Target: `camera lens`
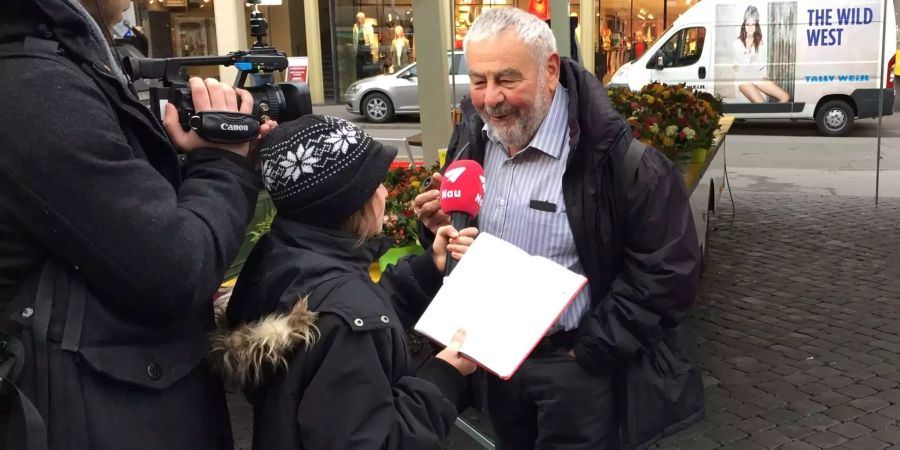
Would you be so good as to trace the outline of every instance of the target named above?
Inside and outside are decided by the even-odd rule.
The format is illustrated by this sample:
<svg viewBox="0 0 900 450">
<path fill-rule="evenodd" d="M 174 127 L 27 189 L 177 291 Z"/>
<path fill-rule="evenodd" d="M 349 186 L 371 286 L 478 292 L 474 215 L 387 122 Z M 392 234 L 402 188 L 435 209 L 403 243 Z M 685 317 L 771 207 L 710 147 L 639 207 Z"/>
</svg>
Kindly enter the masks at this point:
<svg viewBox="0 0 900 450">
<path fill-rule="evenodd" d="M 283 83 L 265 84 L 247 88 L 254 100 L 253 115 L 258 118 L 268 116 L 273 120 L 283 123 L 312 113 L 312 107 L 309 89 L 307 84 Z"/>
</svg>

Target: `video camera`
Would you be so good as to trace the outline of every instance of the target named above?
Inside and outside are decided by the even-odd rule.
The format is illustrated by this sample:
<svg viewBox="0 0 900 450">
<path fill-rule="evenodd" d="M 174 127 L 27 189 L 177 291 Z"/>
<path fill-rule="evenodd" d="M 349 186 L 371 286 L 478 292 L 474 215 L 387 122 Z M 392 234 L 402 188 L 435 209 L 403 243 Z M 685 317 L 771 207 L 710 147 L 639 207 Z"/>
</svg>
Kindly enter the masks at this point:
<svg viewBox="0 0 900 450">
<path fill-rule="evenodd" d="M 248 74 L 269 73 L 286 70 L 288 61 L 284 53 L 263 42 L 267 34 L 268 24 L 258 7 L 261 0 L 247 0 L 255 6 L 250 15 L 250 34 L 256 39 L 250 49 L 232 52 L 222 56 L 181 57 L 175 58 L 124 58 L 124 70 L 131 80 L 146 79 L 161 80 L 163 87 L 150 87 L 151 105 L 160 107 L 150 109 L 161 120 L 163 100 L 172 103 L 178 111 L 179 121 L 184 130 L 195 129 L 200 135 L 208 140 L 219 142 L 243 142 L 255 138 L 260 124 L 268 119 L 284 122 L 312 113 L 312 105 L 308 85 L 300 83 L 269 83 L 245 88 Z M 183 68 L 190 66 L 220 66 L 233 66 L 238 69 L 238 75 L 233 87 L 246 89 L 253 98 L 254 103 L 250 118 L 242 114 L 219 112 L 196 113 L 191 97 L 191 91 L 187 80 L 182 74 Z"/>
</svg>

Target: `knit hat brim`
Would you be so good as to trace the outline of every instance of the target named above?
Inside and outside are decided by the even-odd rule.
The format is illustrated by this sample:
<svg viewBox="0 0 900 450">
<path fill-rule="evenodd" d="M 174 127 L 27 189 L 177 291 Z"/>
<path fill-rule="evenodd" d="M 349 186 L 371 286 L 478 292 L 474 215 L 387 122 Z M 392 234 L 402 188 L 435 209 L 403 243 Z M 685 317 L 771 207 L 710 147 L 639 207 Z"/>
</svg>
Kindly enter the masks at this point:
<svg viewBox="0 0 900 450">
<path fill-rule="evenodd" d="M 382 144 L 374 140 L 372 147 L 367 158 L 363 163 L 364 170 L 360 171 L 351 182 L 346 184 L 306 206 L 288 211 L 279 210 L 279 214 L 290 218 L 299 222 L 325 228 L 337 228 L 343 220 L 361 209 L 372 196 L 383 181 L 398 152 L 397 147 Z"/>
</svg>

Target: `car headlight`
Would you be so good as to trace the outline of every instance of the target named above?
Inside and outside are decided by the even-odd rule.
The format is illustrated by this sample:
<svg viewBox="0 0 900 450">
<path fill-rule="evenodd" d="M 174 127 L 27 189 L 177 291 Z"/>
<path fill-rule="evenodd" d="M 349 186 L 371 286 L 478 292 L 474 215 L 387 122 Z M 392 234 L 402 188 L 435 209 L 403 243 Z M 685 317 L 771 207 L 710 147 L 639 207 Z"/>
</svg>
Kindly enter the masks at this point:
<svg viewBox="0 0 900 450">
<path fill-rule="evenodd" d="M 346 93 L 349 94 L 354 94 L 358 92 L 359 90 L 359 85 L 354 84 L 349 87 Z"/>
</svg>

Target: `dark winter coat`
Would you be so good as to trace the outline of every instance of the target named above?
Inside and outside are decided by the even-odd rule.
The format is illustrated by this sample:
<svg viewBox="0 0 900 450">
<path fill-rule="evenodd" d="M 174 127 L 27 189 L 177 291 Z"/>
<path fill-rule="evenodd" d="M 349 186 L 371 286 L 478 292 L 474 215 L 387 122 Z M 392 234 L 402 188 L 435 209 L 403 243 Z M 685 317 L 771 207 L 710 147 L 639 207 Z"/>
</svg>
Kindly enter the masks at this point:
<svg viewBox="0 0 900 450">
<path fill-rule="evenodd" d="M 683 176 L 664 155 L 653 149 L 646 150 L 638 167 L 635 182 L 629 192 L 624 192 L 618 174 L 632 136 L 626 123 L 612 107 L 604 88 L 594 76 L 567 58 L 562 58 L 560 82 L 569 92 L 570 154 L 562 181 L 566 211 L 580 261 L 590 282 L 592 308 L 581 321 L 574 352 L 579 363 L 593 373 L 617 374 L 617 392 L 622 424 L 622 441 L 625 448 L 640 447 L 699 421 L 703 414 L 703 390 L 699 371 L 688 356 L 688 344 L 682 324 L 694 300 L 697 288 L 701 257 Z M 482 131 L 484 124 L 468 98 L 463 101 L 463 119 L 455 129 L 448 151 L 447 163 L 459 159 L 484 160 L 486 141 Z"/>
<path fill-rule="evenodd" d="M 416 371 L 411 365 L 404 329 L 412 327 L 440 286 L 442 278 L 429 255 L 407 257 L 385 271 L 376 285 L 370 278 L 368 267 L 390 247 L 391 240 L 375 239 L 358 248 L 356 235 L 308 226 L 277 217 L 269 234 L 258 242 L 243 268 L 227 310 L 228 328 L 216 340 L 214 358 L 222 363 L 226 374 L 243 386 L 254 408 L 253 449 L 437 449 L 454 422 L 458 405 L 464 397 L 465 379 L 455 368 L 441 360 L 431 358 Z"/>
<path fill-rule="evenodd" d="M 0 217 L 0 327 L 28 343 L 44 329 L 47 347 L 34 358 L 26 357 L 20 385 L 43 410 L 49 428 L 51 448 L 82 449 L 207 449 L 232 447 L 222 383 L 210 375 L 206 362 L 210 332 L 213 328 L 212 297 L 240 245 L 255 206 L 259 182 L 244 158 L 218 149 L 196 150 L 180 167 L 174 149 L 158 123 L 116 74 L 103 43 L 76 6 L 63 0 L 11 0 L 0 2 Z M 49 260 L 43 283 L 47 295 L 37 295 L 39 275 Z M 49 308 L 34 306 L 37 298 Z"/>
</svg>

